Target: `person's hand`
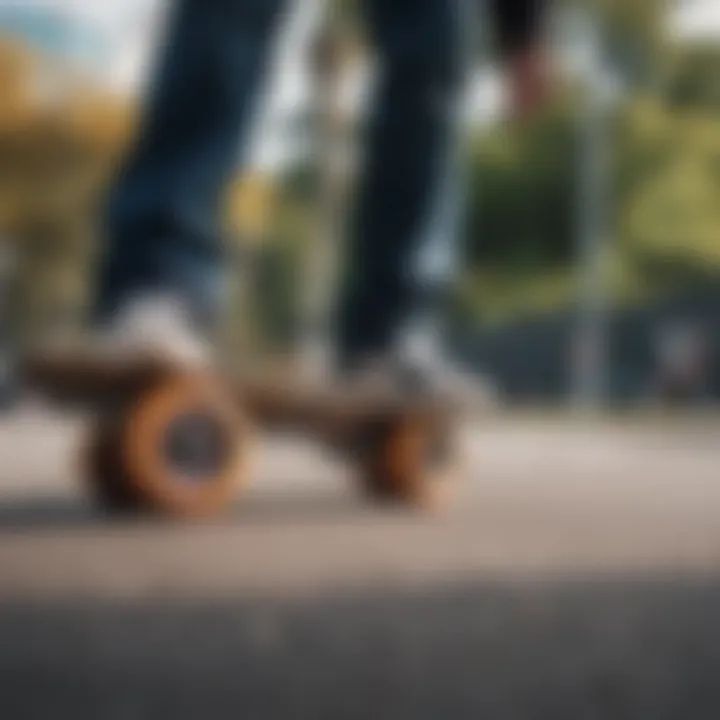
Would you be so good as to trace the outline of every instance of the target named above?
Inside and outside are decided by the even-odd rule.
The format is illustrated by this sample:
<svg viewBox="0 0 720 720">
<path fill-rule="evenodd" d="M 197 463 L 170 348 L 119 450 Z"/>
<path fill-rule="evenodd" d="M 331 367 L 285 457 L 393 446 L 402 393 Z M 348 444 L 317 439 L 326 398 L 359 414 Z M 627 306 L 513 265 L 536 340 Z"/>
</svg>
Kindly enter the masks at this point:
<svg viewBox="0 0 720 720">
<path fill-rule="evenodd" d="M 517 52 L 509 59 L 507 69 L 509 90 L 510 112 L 512 118 L 518 120 L 524 119 L 545 103 L 552 89 L 552 82 L 549 61 L 543 48 L 535 46 Z"/>
</svg>

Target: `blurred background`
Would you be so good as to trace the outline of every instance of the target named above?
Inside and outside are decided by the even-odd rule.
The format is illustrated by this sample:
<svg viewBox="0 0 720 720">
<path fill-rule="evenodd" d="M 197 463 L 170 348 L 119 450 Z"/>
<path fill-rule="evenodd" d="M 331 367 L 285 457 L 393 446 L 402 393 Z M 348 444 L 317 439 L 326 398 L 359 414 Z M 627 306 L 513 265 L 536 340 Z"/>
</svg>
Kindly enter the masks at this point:
<svg viewBox="0 0 720 720">
<path fill-rule="evenodd" d="M 548 107 L 526 123 L 504 122 L 502 72 L 480 50 L 467 100 L 467 217 L 464 242 L 466 254 L 447 325 L 453 348 L 470 366 L 490 377 L 509 402 L 555 404 L 566 402 L 636 404 L 665 397 L 688 402 L 713 401 L 720 392 L 717 353 L 720 261 L 719 86 L 720 15 L 712 2 L 641 0 L 631 3 L 603 0 L 593 4 L 558 3 L 548 30 L 561 78 Z M 102 233 L 95 223 L 99 198 L 133 129 L 139 99 L 167 9 L 163 1 L 1 0 L 0 7 L 0 233 L 2 249 L 5 345 L 19 347 L 49 333 L 72 332 L 82 326 L 91 268 Z M 222 344 L 228 352 L 286 350 L 297 340 L 299 298 L 315 280 L 307 274 L 319 254 L 331 253 L 352 175 L 355 140 L 373 70 L 355 0 L 307 1 L 296 3 L 277 39 L 273 75 L 258 118 L 250 165 L 227 190 L 226 234 L 232 260 Z M 334 51 L 329 65 L 315 62 L 318 47 L 329 42 Z"/>
<path fill-rule="evenodd" d="M 240 501 L 211 522 L 177 525 L 136 518 L 109 520 L 89 503 L 75 456 L 86 420 L 19 400 L 12 366 L 18 352 L 46 338 L 83 333 L 93 267 L 103 240 L 97 209 L 136 126 L 137 110 L 168 7 L 160 0 L 0 0 L 0 400 L 15 411 L 0 415 L 0 718 L 334 718 L 710 720 L 720 717 L 720 505 L 718 420 L 712 409 L 720 397 L 720 4 L 715 0 L 558 2 L 547 30 L 559 78 L 549 102 L 536 116 L 508 121 L 505 77 L 481 37 L 465 106 L 466 254 L 444 325 L 453 353 L 497 390 L 509 408 L 541 410 L 499 414 L 461 429 L 465 465 L 457 472 L 462 500 L 440 518 L 370 507 L 358 498 L 351 468 L 331 461 L 308 444 L 283 438 L 266 444 Z M 303 313 L 327 288 L 358 157 L 356 140 L 374 70 L 354 0 L 296 0 L 276 41 L 272 77 L 257 114 L 250 160 L 229 186 L 223 207 L 228 283 L 218 344 L 229 357 L 293 353 L 302 345 Z M 575 408 L 644 411 L 586 417 L 549 410 Z"/>
</svg>

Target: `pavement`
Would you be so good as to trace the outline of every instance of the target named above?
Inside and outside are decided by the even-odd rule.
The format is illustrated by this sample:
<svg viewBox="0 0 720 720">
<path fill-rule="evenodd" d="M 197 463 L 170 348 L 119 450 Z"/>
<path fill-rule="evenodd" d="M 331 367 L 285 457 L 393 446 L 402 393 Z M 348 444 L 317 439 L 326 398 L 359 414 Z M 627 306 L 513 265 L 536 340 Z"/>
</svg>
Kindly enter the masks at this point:
<svg viewBox="0 0 720 720">
<path fill-rule="evenodd" d="M 211 521 L 183 525 L 146 521 L 107 522 L 88 504 L 74 466 L 73 447 L 82 433 L 82 422 L 34 409 L 0 421 L 0 718 L 322 718 L 715 718 L 720 716 L 720 624 L 716 623 L 720 586 L 720 422 L 711 418 L 657 422 L 596 423 L 574 419 L 497 419 L 463 428 L 465 460 L 455 505 L 437 516 L 368 507 L 357 494 L 350 469 L 336 465 L 309 445 L 288 439 L 260 445 L 252 481 L 228 512 Z"/>
</svg>

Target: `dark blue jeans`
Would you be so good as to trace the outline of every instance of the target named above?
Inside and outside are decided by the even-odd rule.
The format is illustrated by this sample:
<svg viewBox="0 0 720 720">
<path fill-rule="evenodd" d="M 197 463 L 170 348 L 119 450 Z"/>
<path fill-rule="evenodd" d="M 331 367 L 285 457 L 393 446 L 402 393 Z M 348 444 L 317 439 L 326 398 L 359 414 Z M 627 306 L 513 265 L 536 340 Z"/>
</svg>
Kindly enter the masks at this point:
<svg viewBox="0 0 720 720">
<path fill-rule="evenodd" d="M 217 222 L 221 192 L 238 167 L 275 28 L 286 8 L 286 0 L 177 0 L 138 138 L 112 192 L 108 221 L 108 246 L 100 277 L 97 309 L 101 319 L 111 313 L 132 293 L 169 290 L 183 295 L 202 318 L 212 317 L 218 300 L 222 261 Z M 428 286 L 415 272 L 415 259 L 435 226 L 442 242 L 453 243 L 451 222 L 439 231 L 437 218 L 449 216 L 447 203 L 456 128 L 454 109 L 464 77 L 466 20 L 463 0 L 365 0 L 369 32 L 380 60 L 381 74 L 367 131 L 364 167 L 344 263 L 346 269 L 338 303 L 337 341 L 342 355 L 350 359 L 386 350 Z"/>
</svg>

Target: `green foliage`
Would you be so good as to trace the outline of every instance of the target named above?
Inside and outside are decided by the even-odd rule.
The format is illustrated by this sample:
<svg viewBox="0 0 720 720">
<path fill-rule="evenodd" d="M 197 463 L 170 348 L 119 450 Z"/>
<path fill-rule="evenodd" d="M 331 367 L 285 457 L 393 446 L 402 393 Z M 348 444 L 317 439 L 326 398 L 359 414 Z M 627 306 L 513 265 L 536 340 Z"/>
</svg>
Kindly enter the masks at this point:
<svg viewBox="0 0 720 720">
<path fill-rule="evenodd" d="M 617 234 L 624 250 L 638 264 L 654 274 L 653 284 L 684 281 L 697 275 L 720 274 L 720 119 L 710 114 L 694 111 L 677 112 L 657 100 L 648 99 L 630 103 L 618 132 L 618 154 L 622 160 L 621 177 L 618 190 Z"/>
<path fill-rule="evenodd" d="M 720 107 L 720 44 L 704 42 L 689 46 L 682 52 L 677 54 L 668 72 L 666 91 L 669 100 L 676 108 L 717 111 Z"/>
<path fill-rule="evenodd" d="M 626 81 L 635 86 L 653 83 L 661 73 L 668 58 L 669 48 L 665 31 L 664 20 L 667 9 L 667 0 L 592 0 L 589 5 L 589 0 L 561 0 L 553 3 L 553 7 L 560 15 L 566 8 L 579 7 L 586 9 L 590 5 L 602 31 L 606 58 Z"/>
<path fill-rule="evenodd" d="M 66 92 L 51 102 L 32 93 L 43 70 L 42 63 L 21 47 L 4 41 L 0 45 L 0 94 L 7 102 L 0 103 L 0 235 L 15 244 L 19 267 L 15 277 L 13 319 L 20 342 L 30 342 L 58 325 L 68 326 L 79 319 L 88 291 L 89 265 L 95 249 L 94 216 L 100 194 L 124 144 L 130 124 L 129 108 L 79 80 L 69 83 Z"/>
<path fill-rule="evenodd" d="M 301 194 L 300 198 L 293 194 L 293 188 L 285 187 L 279 201 L 278 211 L 274 215 L 265 245 L 261 249 L 256 270 L 254 307 L 258 315 L 258 325 L 261 329 L 260 345 L 265 349 L 280 352 L 289 350 L 292 346 L 299 319 L 297 315 L 298 299 L 301 295 L 301 272 L 308 245 L 312 240 L 315 224 L 311 206 Z"/>
<path fill-rule="evenodd" d="M 577 289 L 573 279 L 576 275 L 578 150 L 577 109 L 567 95 L 536 119 L 524 125 L 503 125 L 482 132 L 472 143 L 468 244 L 468 268 L 459 285 L 459 313 L 461 317 L 488 320 L 548 310 L 569 304 Z M 614 300 L 622 302 L 692 282 L 720 276 L 720 118 L 701 103 L 682 108 L 654 94 L 637 92 L 619 108 L 609 126 L 611 155 L 607 159 L 611 196 L 609 204 L 607 254 L 608 280 Z"/>
<path fill-rule="evenodd" d="M 542 114 L 528 123 L 501 126 L 483 131 L 472 140 L 470 150 L 470 180 L 468 246 L 468 259 L 475 265 L 502 267 L 505 271 L 548 268 L 565 265 L 572 261 L 575 232 L 571 209 L 576 177 L 575 161 L 576 151 L 572 104 L 567 97 L 561 98 Z"/>
<path fill-rule="evenodd" d="M 626 67 L 637 80 L 646 79 L 658 70 L 658 62 L 666 47 L 666 39 L 664 33 L 664 20 L 668 5 L 665 0 L 598 0 L 606 36 L 608 57 L 614 58 Z"/>
</svg>

